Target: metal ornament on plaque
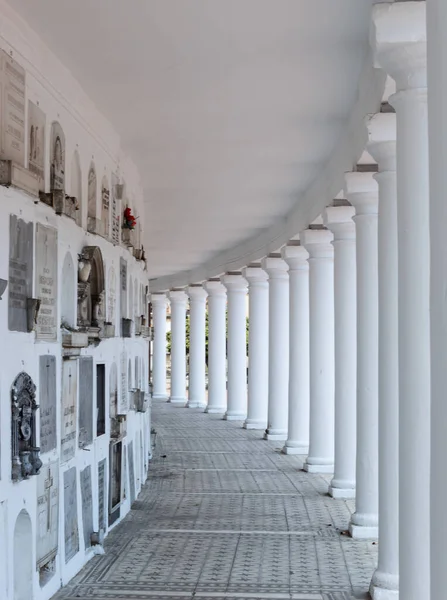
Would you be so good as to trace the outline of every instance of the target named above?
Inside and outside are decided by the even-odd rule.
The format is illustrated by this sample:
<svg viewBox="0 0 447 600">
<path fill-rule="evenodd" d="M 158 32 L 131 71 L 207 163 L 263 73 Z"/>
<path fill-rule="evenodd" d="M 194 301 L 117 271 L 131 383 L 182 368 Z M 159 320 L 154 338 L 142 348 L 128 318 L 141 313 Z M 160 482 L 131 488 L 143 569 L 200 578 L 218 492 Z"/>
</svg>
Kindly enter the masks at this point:
<svg viewBox="0 0 447 600">
<path fill-rule="evenodd" d="M 56 229 L 37 223 L 36 226 L 36 261 L 35 282 L 36 296 L 40 301 L 40 307 L 37 319 L 36 332 L 36 338 L 47 341 L 57 341 L 57 335 L 57 233 Z"/>
<path fill-rule="evenodd" d="M 25 69 L 21 66 L 8 54 L 3 49 L 0 53 L 1 68 L 0 73 L 0 84 L 2 92 L 1 102 L 2 108 L 1 112 L 2 124 L 1 149 L 1 158 L 12 161 L 23 167 L 25 166 L 25 99 L 26 77 Z"/>
<path fill-rule="evenodd" d="M 43 466 L 40 473 L 37 477 L 37 530 L 36 553 L 36 560 L 38 569 L 45 565 L 56 556 L 58 548 L 59 520 L 59 461 L 53 461 Z"/>
<path fill-rule="evenodd" d="M 45 167 L 44 163 L 45 155 L 45 133 L 46 117 L 44 112 L 33 102 L 29 101 L 28 104 L 28 170 L 38 177 L 39 190 L 45 193 Z"/>
</svg>

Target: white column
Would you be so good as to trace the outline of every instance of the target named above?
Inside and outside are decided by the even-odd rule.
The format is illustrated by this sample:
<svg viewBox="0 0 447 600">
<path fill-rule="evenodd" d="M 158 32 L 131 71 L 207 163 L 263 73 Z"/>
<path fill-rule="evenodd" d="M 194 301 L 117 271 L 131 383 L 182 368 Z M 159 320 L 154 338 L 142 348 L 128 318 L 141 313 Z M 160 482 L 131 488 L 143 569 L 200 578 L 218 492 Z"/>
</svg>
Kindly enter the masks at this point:
<svg viewBox="0 0 447 600">
<path fill-rule="evenodd" d="M 268 440 L 286 440 L 288 427 L 288 386 L 289 364 L 289 288 L 288 265 L 281 257 L 269 256 L 262 261 L 262 265 L 269 277 L 269 365 L 268 388 L 268 422 L 264 438 Z"/>
<path fill-rule="evenodd" d="M 181 290 L 170 291 L 169 295 L 171 303 L 171 391 L 170 402 L 182 406 L 186 406 L 186 306 L 188 298 L 185 292 Z"/>
<path fill-rule="evenodd" d="M 389 6 L 381 5 L 374 7 L 373 20 L 374 24 L 373 35 L 377 62 L 396 82 L 397 93 L 389 99 L 396 112 L 397 134 L 396 152 L 397 170 L 397 183 L 399 320 L 398 324 L 399 384 L 399 550 L 400 599 L 405 600 L 417 600 L 430 597 L 430 472 L 430 260 L 428 144 L 426 62 L 426 2 L 399 2 Z"/>
<path fill-rule="evenodd" d="M 356 226 L 357 254 L 356 258 L 357 266 L 357 440 L 356 463 L 356 509 L 351 519 L 350 530 L 352 537 L 359 538 L 377 537 L 378 533 L 378 231 L 378 188 L 373 172 L 355 172 L 345 174 L 346 199 L 355 207 L 354 221 Z"/>
<path fill-rule="evenodd" d="M 159 399 L 167 400 L 166 375 L 166 363 L 167 343 L 166 336 L 167 322 L 166 317 L 168 300 L 166 294 L 151 294 L 151 299 L 153 314 L 153 369 L 152 373 L 153 389 L 152 398 Z"/>
<path fill-rule="evenodd" d="M 356 260 L 356 232 L 353 218 L 356 210 L 351 206 L 335 206 L 326 208 L 323 214 L 323 222 L 334 235 L 334 294 L 335 316 L 335 455 L 334 476 L 329 487 L 329 494 L 335 498 L 355 498 L 356 476 L 356 407 L 357 385 L 356 369 L 357 357 Z"/>
<path fill-rule="evenodd" d="M 224 414 L 227 407 L 226 356 L 226 289 L 219 280 L 210 280 L 203 285 L 208 293 L 208 404 L 205 412 L 212 414 Z"/>
<path fill-rule="evenodd" d="M 190 301 L 190 337 L 189 360 L 189 379 L 188 402 L 187 406 L 190 408 L 206 408 L 206 384 L 205 380 L 206 370 L 206 350 L 205 346 L 206 342 L 206 301 L 207 293 L 201 285 L 193 285 L 188 288 L 188 294 Z"/>
<path fill-rule="evenodd" d="M 310 424 L 309 453 L 304 467 L 307 471 L 317 473 L 332 473 L 334 466 L 334 265 L 332 240 L 334 235 L 327 229 L 307 229 L 300 234 L 301 242 L 309 253 L 310 349 Z"/>
<path fill-rule="evenodd" d="M 243 275 L 249 285 L 249 346 L 248 391 L 248 407 L 247 418 L 244 424 L 245 429 L 258 429 L 265 430 L 267 426 L 268 402 L 269 334 L 268 320 L 269 316 L 269 287 L 267 273 L 259 267 L 250 267 L 243 270 Z"/>
<path fill-rule="evenodd" d="M 308 253 L 306 249 L 298 243 L 288 245 L 282 249 L 282 256 L 289 266 L 289 377 L 288 400 L 288 435 L 283 450 L 284 454 L 296 454 L 307 455 L 309 448 L 309 274 Z"/>
<path fill-rule="evenodd" d="M 227 289 L 228 305 L 228 338 L 227 342 L 228 362 L 228 402 L 227 411 L 224 418 L 228 420 L 245 420 L 247 413 L 247 371 L 246 348 L 246 306 L 247 284 L 244 278 L 239 274 L 226 274 L 220 279 Z"/>
<path fill-rule="evenodd" d="M 447 62 L 447 39 L 445 33 L 445 28 L 447 21 L 447 4 L 442 0 L 430 0 L 427 4 L 428 82 L 429 95 L 428 102 L 430 165 L 430 231 L 431 253 L 431 333 L 431 498 L 430 506 L 431 518 L 430 540 L 431 544 L 431 599 L 442 598 L 447 588 L 447 565 L 445 547 L 447 536 L 447 514 L 446 507 L 447 487 L 447 470 L 445 466 L 447 451 L 447 438 L 445 428 L 447 421 L 447 404 L 446 400 L 447 380 L 447 304 L 445 300 L 445 291 L 447 287 L 447 245 L 446 241 L 447 221 L 447 205 L 446 201 L 447 177 L 446 163 L 447 155 L 447 132 L 445 116 L 447 97 L 447 72 L 445 66 Z"/>
<path fill-rule="evenodd" d="M 398 368 L 398 254 L 397 221 L 396 156 L 396 115 L 391 113 L 379 113 L 370 118 L 368 125 L 368 150 L 378 164 L 379 172 L 375 177 L 379 187 L 378 244 L 379 314 L 379 554 L 378 567 L 373 576 L 371 587 L 371 594 L 374 600 L 397 600 L 399 587 L 399 549 L 398 545 L 399 531 L 398 524 L 399 518 L 398 503 L 399 479 L 398 456 L 398 415 L 399 407 Z"/>
</svg>

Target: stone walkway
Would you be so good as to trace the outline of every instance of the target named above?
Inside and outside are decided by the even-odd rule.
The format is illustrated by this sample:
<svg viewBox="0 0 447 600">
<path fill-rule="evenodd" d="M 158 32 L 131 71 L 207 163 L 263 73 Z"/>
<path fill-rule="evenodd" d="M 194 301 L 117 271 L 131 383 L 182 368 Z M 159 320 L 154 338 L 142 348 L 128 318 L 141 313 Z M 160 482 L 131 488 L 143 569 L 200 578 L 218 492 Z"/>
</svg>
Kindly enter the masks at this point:
<svg viewBox="0 0 447 600">
<path fill-rule="evenodd" d="M 377 545 L 369 541 L 354 541 L 345 535 L 353 502 L 334 500 L 327 495 L 328 478 L 303 472 L 301 458 L 280 454 L 280 444 L 262 441 L 260 432 L 242 430 L 240 423 L 230 422 L 195 410 L 175 408 L 169 404 L 155 403 L 153 407 L 153 424 L 158 432 L 157 443 L 148 481 L 129 515 L 107 537 L 104 556 L 96 556 L 53 600 L 97 599 L 184 600 L 194 597 L 219 599 L 292 598 L 298 600 L 348 600 L 353 597 L 365 599 L 377 556 Z"/>
</svg>

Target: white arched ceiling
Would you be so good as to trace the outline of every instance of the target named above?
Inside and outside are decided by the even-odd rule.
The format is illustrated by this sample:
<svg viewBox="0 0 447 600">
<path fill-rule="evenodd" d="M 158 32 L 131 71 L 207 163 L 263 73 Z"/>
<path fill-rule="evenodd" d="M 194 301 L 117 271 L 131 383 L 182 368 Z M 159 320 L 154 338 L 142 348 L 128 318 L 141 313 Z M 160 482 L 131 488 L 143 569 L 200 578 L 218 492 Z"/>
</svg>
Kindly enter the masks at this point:
<svg viewBox="0 0 447 600">
<path fill-rule="evenodd" d="M 342 187 L 342 173 L 353 166 L 363 150 L 365 139 L 362 124 L 366 114 L 378 110 L 385 80 L 372 66 L 368 41 L 372 0 L 131 0 L 79 0 L 70 3 L 57 0 L 9 0 L 76 77 L 98 107 L 112 123 L 140 171 L 145 197 L 144 243 L 153 290 L 182 285 L 240 267 L 277 248 L 310 222 Z"/>
</svg>

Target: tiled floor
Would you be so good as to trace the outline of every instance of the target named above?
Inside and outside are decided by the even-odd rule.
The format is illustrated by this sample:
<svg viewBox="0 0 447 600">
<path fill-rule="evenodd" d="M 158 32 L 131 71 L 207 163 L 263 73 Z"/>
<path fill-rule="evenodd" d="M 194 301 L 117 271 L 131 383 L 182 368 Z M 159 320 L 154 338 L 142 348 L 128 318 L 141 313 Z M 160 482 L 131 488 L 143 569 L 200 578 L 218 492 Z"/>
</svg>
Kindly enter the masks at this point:
<svg viewBox="0 0 447 600">
<path fill-rule="evenodd" d="M 326 494 L 329 478 L 302 472 L 302 458 L 280 454 L 281 444 L 263 441 L 260 432 L 243 430 L 240 423 L 224 421 L 217 416 L 204 414 L 197 410 L 175 408 L 167 403 L 155 403 L 153 407 L 153 423 L 158 433 L 156 447 L 148 481 L 129 515 L 107 537 L 104 556 L 96 556 L 54 600 L 120 599 L 157 600 L 186 600 L 194 597 L 220 599 L 292 598 L 298 600 L 346 600 L 365 597 L 377 557 L 377 545 L 369 541 L 355 541 L 344 535 L 353 506 L 351 501 L 334 500 Z"/>
</svg>

